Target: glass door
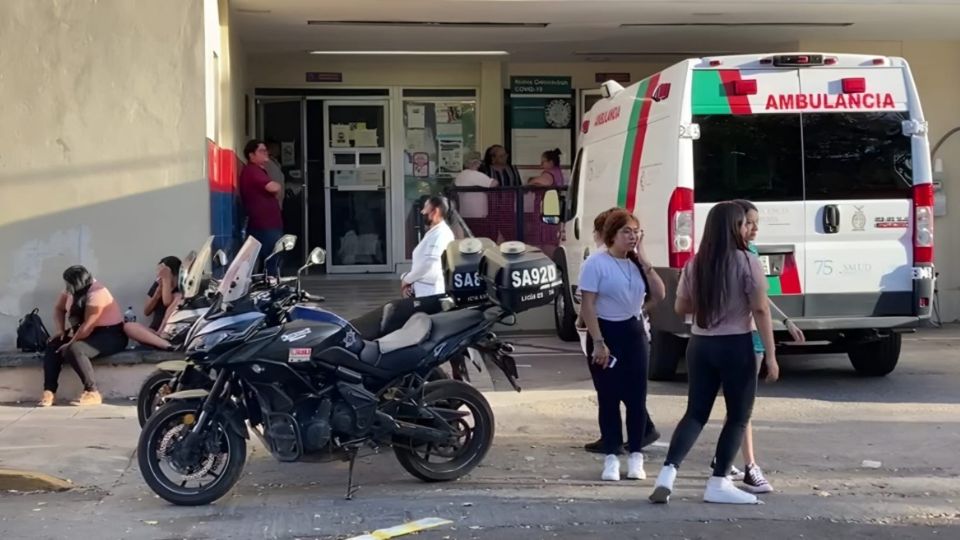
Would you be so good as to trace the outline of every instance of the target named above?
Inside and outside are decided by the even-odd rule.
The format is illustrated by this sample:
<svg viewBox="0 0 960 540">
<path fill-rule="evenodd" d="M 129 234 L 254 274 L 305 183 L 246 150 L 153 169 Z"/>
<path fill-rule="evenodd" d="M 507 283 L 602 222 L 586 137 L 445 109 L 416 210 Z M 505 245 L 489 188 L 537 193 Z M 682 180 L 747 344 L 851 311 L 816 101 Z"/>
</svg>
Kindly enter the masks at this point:
<svg viewBox="0 0 960 540">
<path fill-rule="evenodd" d="M 390 250 L 390 187 L 388 129 L 388 101 L 326 101 L 324 107 L 326 154 L 325 162 L 327 223 L 327 271 L 335 273 L 393 272 Z"/>
<path fill-rule="evenodd" d="M 298 241 L 295 250 L 283 258 L 283 275 L 293 274 L 304 262 L 313 242 L 308 233 L 308 215 L 305 209 L 308 204 L 304 154 L 305 145 L 303 103 L 302 98 L 258 98 L 258 135 L 266 142 L 273 166 L 269 169 L 272 179 L 283 184 L 283 195 L 281 199 L 281 207 L 285 233 L 297 235 Z"/>
</svg>

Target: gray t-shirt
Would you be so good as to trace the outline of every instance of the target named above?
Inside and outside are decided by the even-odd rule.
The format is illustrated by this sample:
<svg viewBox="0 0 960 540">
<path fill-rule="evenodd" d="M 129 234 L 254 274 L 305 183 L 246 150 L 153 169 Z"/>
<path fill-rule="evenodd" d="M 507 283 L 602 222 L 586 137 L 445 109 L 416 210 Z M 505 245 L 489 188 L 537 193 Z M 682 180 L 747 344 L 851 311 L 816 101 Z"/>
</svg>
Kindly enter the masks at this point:
<svg viewBox="0 0 960 540">
<path fill-rule="evenodd" d="M 597 294 L 596 309 L 598 318 L 610 321 L 621 321 L 636 317 L 640 311 L 646 294 L 644 279 L 635 263 L 628 258 L 618 259 L 606 252 L 590 255 L 580 270 L 579 290 Z"/>
<path fill-rule="evenodd" d="M 763 269 L 758 259 L 744 251 L 736 254 L 731 272 L 725 276 L 716 276 L 717 280 L 726 279 L 727 296 L 723 302 L 723 309 L 718 315 L 717 321 L 709 328 L 702 328 L 697 325 L 695 315 L 692 330 L 693 335 L 734 335 L 751 333 L 753 326 L 753 313 L 751 307 L 751 297 L 765 293 L 767 285 Z M 694 259 L 683 270 L 676 293 L 677 297 L 692 302 L 696 281 L 693 270 L 696 263 Z"/>
</svg>

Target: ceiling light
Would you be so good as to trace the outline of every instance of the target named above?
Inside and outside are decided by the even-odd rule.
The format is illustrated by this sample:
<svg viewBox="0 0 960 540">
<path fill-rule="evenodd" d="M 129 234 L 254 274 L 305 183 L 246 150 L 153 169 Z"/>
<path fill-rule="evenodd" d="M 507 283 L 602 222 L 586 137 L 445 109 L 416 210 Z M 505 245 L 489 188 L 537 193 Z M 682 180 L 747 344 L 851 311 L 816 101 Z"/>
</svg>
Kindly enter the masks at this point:
<svg viewBox="0 0 960 540">
<path fill-rule="evenodd" d="M 739 54 L 741 53 L 723 51 L 719 52 L 713 51 L 711 52 L 697 51 L 604 51 L 590 51 L 586 52 L 574 52 L 573 56 L 582 56 L 598 58 L 607 57 L 653 56 L 678 57 L 682 57 L 697 58 L 711 56 L 725 56 Z"/>
<path fill-rule="evenodd" d="M 316 50 L 307 52 L 312 55 L 384 55 L 407 56 L 498 56 L 507 55 L 510 53 L 501 50 L 481 51 L 470 50 L 460 51 L 451 51 L 407 50 Z"/>
<path fill-rule="evenodd" d="M 352 20 L 308 20 L 307 25 L 328 26 L 394 26 L 417 27 L 456 28 L 546 28 L 550 23 L 534 22 L 500 22 L 478 21 L 407 21 L 373 20 L 368 21 Z"/>
<path fill-rule="evenodd" d="M 623 28 L 673 27 L 809 27 L 814 28 L 819 27 L 832 28 L 853 26 L 853 22 L 669 22 L 667 23 L 626 23 L 619 26 Z"/>
</svg>

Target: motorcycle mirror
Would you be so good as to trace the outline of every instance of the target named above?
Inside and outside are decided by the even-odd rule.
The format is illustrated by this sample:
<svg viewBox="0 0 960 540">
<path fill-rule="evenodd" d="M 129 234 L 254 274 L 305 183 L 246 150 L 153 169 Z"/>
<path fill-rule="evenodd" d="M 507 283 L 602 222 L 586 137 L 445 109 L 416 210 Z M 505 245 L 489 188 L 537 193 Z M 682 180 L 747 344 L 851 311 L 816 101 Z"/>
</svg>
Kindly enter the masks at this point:
<svg viewBox="0 0 960 540">
<path fill-rule="evenodd" d="M 273 252 L 275 254 L 282 252 L 288 251 L 292 251 L 296 245 L 297 237 L 296 235 L 285 234 L 277 242 L 274 247 Z"/>
<path fill-rule="evenodd" d="M 315 247 L 310 253 L 308 258 L 310 265 L 323 265 L 325 262 L 326 253 L 324 249 L 319 247 Z"/>
</svg>

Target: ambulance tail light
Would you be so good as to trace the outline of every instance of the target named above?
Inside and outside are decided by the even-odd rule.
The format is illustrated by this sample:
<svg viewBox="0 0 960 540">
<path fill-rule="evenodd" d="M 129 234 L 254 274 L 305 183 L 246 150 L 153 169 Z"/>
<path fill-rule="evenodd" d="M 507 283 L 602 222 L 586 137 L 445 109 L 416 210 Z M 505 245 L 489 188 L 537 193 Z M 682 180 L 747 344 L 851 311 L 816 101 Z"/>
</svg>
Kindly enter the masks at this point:
<svg viewBox="0 0 960 540">
<path fill-rule="evenodd" d="M 668 207 L 668 231 L 669 253 L 669 264 L 671 268 L 681 269 L 693 257 L 694 233 L 694 197 L 693 190 L 688 188 L 676 188 L 671 196 Z"/>
<path fill-rule="evenodd" d="M 860 77 L 856 78 L 842 78 L 842 90 L 844 94 L 857 94 L 866 92 L 866 85 L 865 78 Z"/>
<path fill-rule="evenodd" d="M 934 201 L 934 194 L 932 182 L 913 186 L 914 219 L 914 265 L 923 264 L 932 264 L 934 260 L 934 215 L 933 211 Z"/>
</svg>

